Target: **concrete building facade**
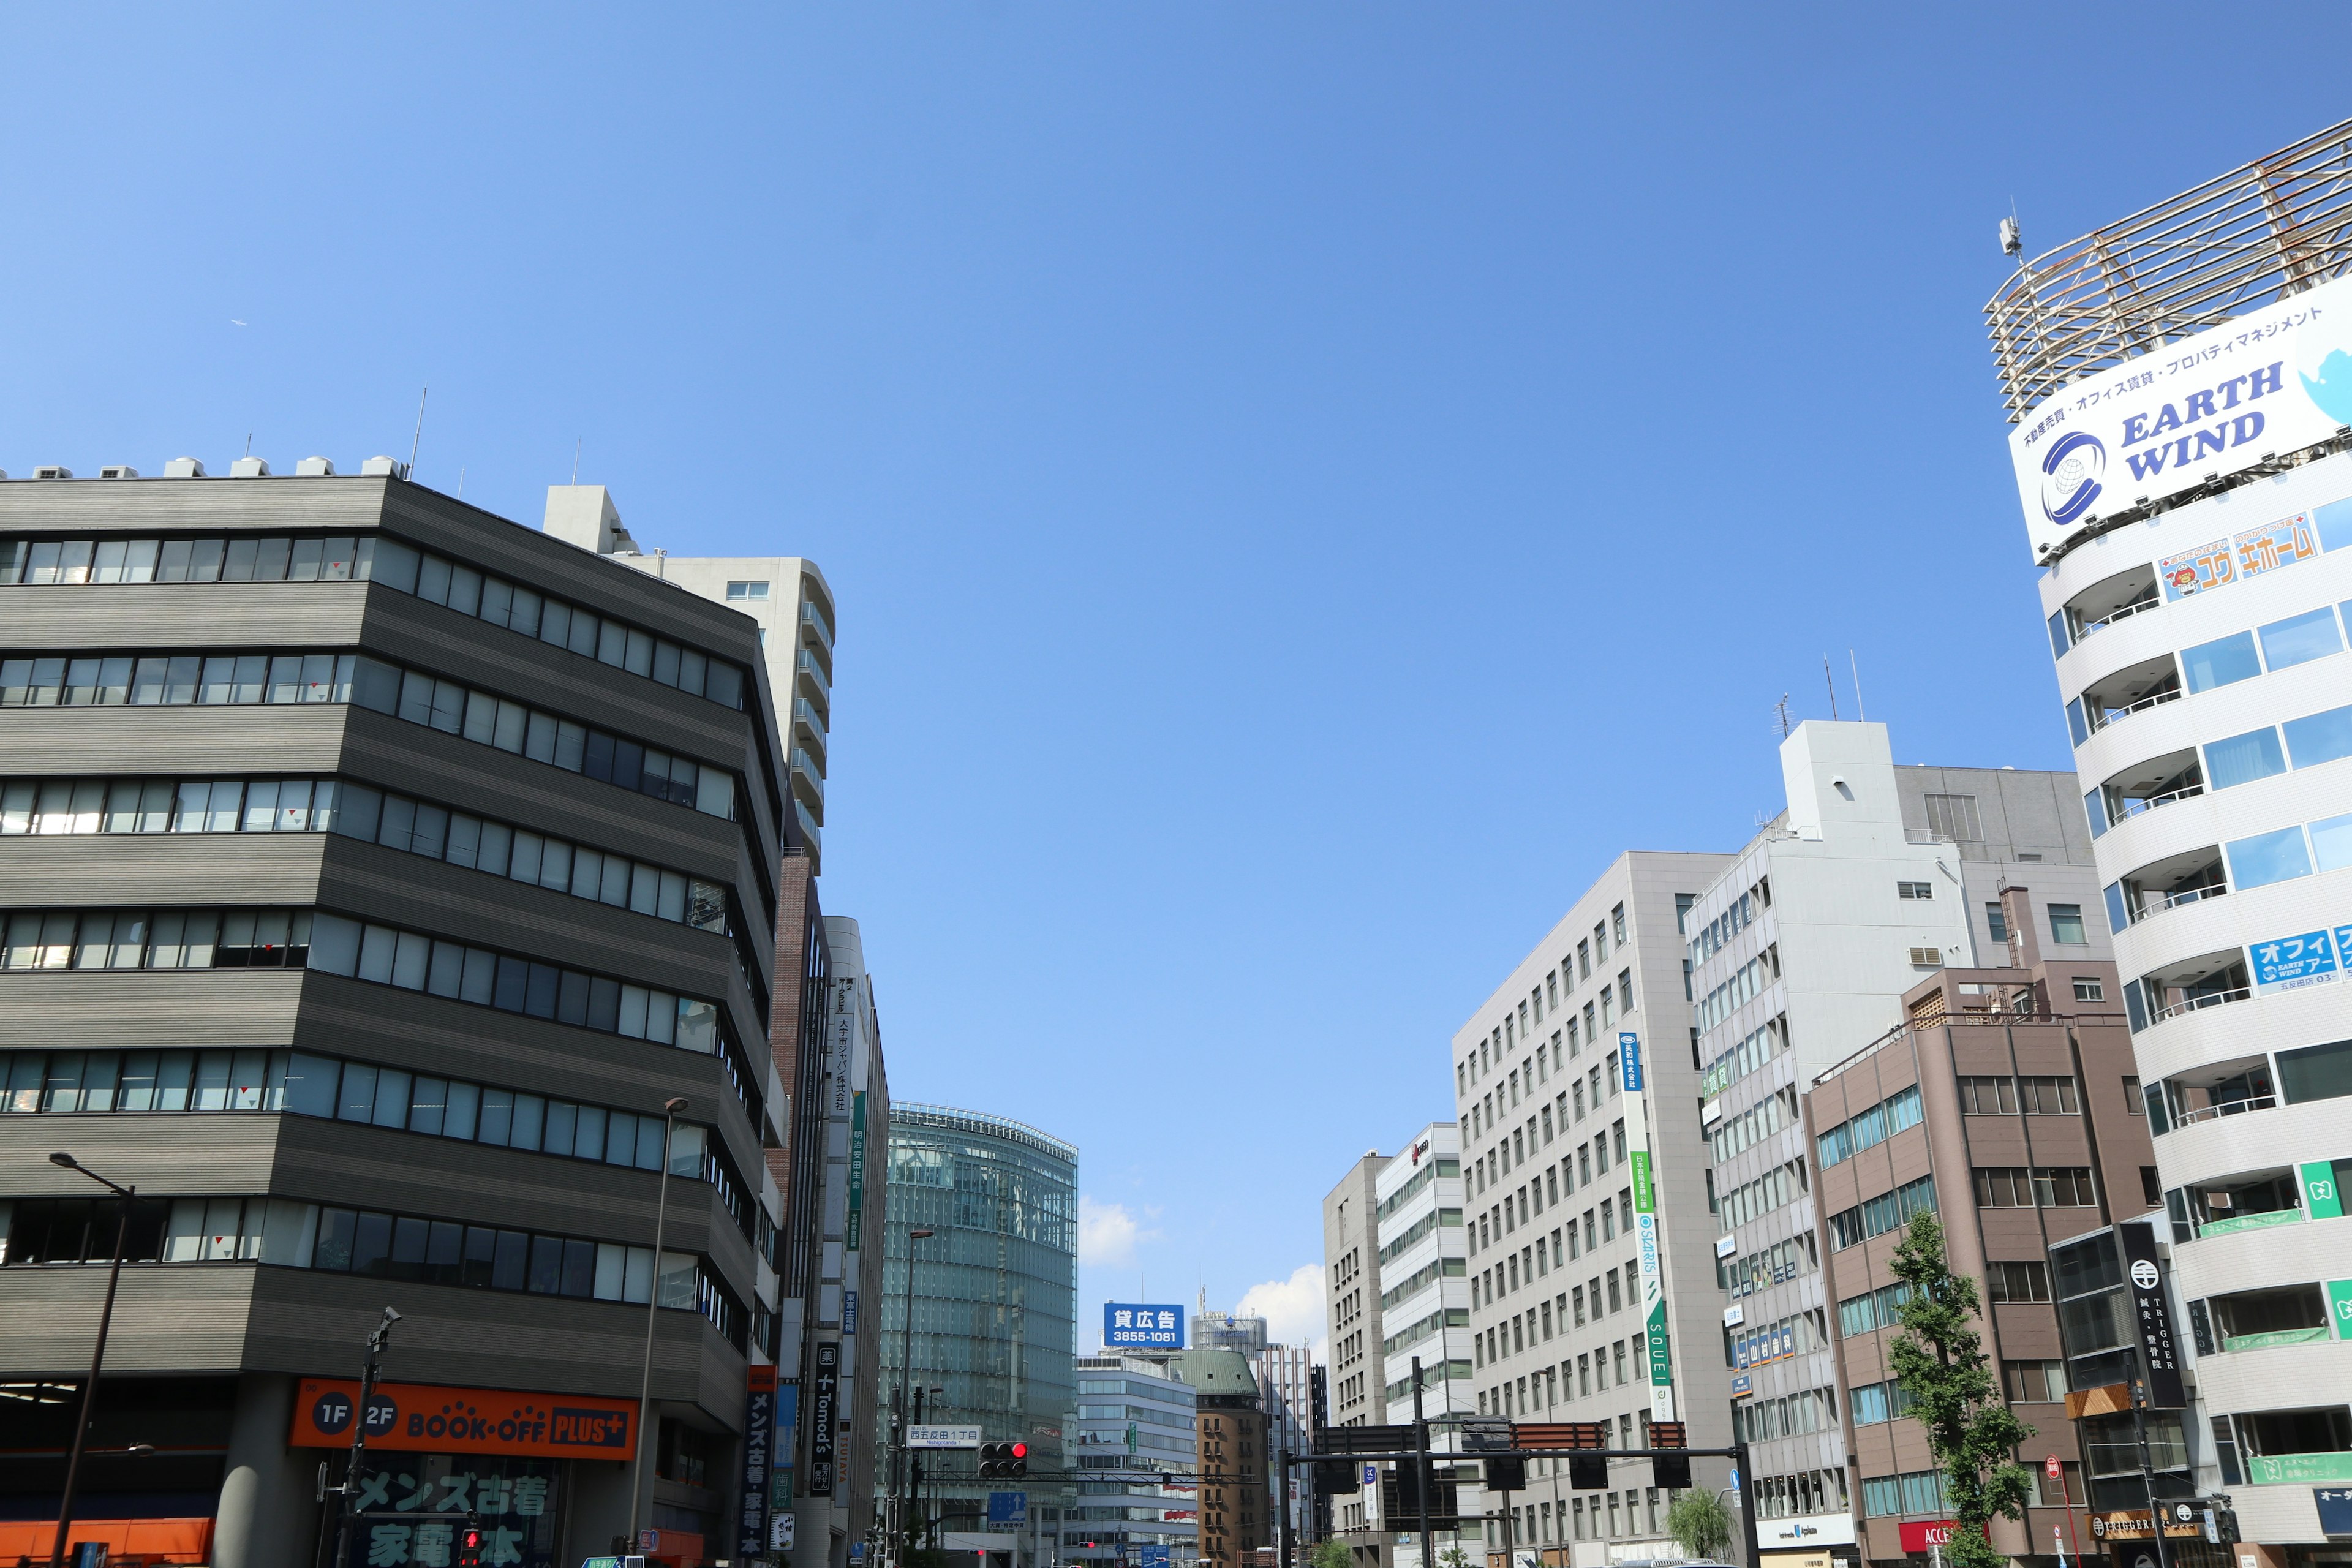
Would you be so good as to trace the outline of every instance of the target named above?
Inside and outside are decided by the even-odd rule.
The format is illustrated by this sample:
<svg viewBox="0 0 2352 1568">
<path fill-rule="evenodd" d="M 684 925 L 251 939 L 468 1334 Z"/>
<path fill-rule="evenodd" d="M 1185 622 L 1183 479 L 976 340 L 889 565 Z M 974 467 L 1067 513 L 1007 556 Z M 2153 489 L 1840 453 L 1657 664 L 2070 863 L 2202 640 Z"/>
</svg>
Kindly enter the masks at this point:
<svg viewBox="0 0 2352 1568">
<path fill-rule="evenodd" d="M 1605 1422 L 1614 1447 L 1640 1447 L 1653 1416 L 1685 1420 L 1693 1447 L 1725 1447 L 1729 1440 L 1728 1372 L 1723 1365 L 1707 1159 L 1696 1117 L 1699 1075 L 1690 1054 L 1693 1007 L 1685 990 L 1681 912 L 1729 864 L 1727 856 L 1631 851 L 1618 858 L 1455 1034 L 1450 1049 L 1464 1164 L 1472 1387 L 1476 1413 L 1528 1420 Z M 1504 1507 L 1516 1546 L 1580 1568 L 1673 1552 L 1664 1531 L 1665 1505 L 1643 1461 L 1613 1466 L 1605 1493 L 1570 1493 L 1560 1461 L 1530 1464 L 1528 1492 L 1487 1507 L 1488 1549 L 1501 1552 Z M 1697 1461 L 1694 1479 L 1711 1488 L 1724 1485 L 1720 1461 Z"/>
<path fill-rule="evenodd" d="M 316 1468 L 349 1443 L 334 1415 L 385 1306 L 402 1312 L 383 1368 L 394 1414 L 354 1484 L 365 1510 L 348 1561 L 435 1562 L 439 1523 L 395 1517 L 462 1492 L 482 1510 L 503 1558 L 536 1568 L 607 1551 L 635 1514 L 682 1564 L 740 1552 L 749 1384 L 779 1354 L 792 1280 L 778 1271 L 789 1085 L 802 1068 L 801 988 L 824 956 L 755 626 L 745 617 L 395 477 L 388 459 L 345 477 L 316 458 L 277 479 L 256 458 L 220 480 L 181 459 L 169 479 L 0 483 L 0 991 L 8 1089 L 0 1120 L 0 1367 L 33 1449 L 0 1475 L 0 1518 L 55 1519 L 72 1392 L 90 1355 L 113 1228 L 103 1191 L 46 1157 L 56 1149 L 141 1194 L 99 1398 L 99 1430 L 159 1451 L 94 1457 L 75 1512 L 94 1523 L 184 1520 L 184 1548 L 224 1568 L 293 1568 L 317 1542 Z M 444 1409 L 546 1407 L 598 1413 L 526 1445 L 436 1436 Z M 656 1299 L 652 1420 L 637 1426 L 638 1352 Z M 635 1500 L 628 1458 L 647 1456 Z"/>
<path fill-rule="evenodd" d="M 1200 1503 L 1197 1464 L 1196 1390 L 1171 1372 L 1171 1357 L 1108 1353 L 1076 1358 L 1074 1367 L 1077 1395 L 1066 1444 L 1075 1494 L 1060 1523 L 1060 1561 L 1072 1563 L 1124 1564 L 1138 1562 L 1144 1547 L 1166 1548 L 1171 1568 L 1198 1562 Z"/>
<path fill-rule="evenodd" d="M 1239 1351 L 1195 1348 L 1178 1352 L 1168 1363 L 1172 1373 L 1194 1390 L 1196 1400 L 1196 1473 L 1199 1490 L 1198 1561 L 1207 1568 L 1258 1568 L 1258 1550 L 1273 1543 L 1266 1484 L 1265 1424 L 1260 1395 L 1246 1357 Z"/>
</svg>

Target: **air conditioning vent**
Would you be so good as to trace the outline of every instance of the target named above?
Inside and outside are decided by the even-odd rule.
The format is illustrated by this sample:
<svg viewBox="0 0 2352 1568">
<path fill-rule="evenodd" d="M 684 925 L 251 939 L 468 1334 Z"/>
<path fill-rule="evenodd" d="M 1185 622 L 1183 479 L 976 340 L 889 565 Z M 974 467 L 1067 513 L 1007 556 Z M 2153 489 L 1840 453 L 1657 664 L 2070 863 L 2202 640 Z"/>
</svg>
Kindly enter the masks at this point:
<svg viewBox="0 0 2352 1568">
<path fill-rule="evenodd" d="M 265 458 L 250 456 L 246 456 L 233 461 L 231 472 L 233 477 L 247 478 L 252 477 L 269 477 L 271 472 L 268 463 Z"/>
<path fill-rule="evenodd" d="M 34 477 L 37 479 L 72 479 L 75 476 L 69 468 L 60 466 L 39 466 L 34 470 Z"/>
<path fill-rule="evenodd" d="M 138 470 L 134 468 L 127 465 L 111 465 L 101 468 L 100 477 L 103 479 L 135 479 L 141 477 Z"/>
<path fill-rule="evenodd" d="M 1916 946 L 1908 949 L 1909 963 L 1916 968 L 1939 968 L 1942 964 L 1941 950 L 1932 946 Z"/>
<path fill-rule="evenodd" d="M 189 457 L 181 457 L 167 460 L 163 471 L 166 478 L 206 478 L 206 471 L 201 460 Z"/>
<path fill-rule="evenodd" d="M 331 460 L 323 457 L 314 456 L 300 459 L 297 465 L 296 475 L 306 477 L 330 477 L 334 475 L 335 469 Z"/>
</svg>

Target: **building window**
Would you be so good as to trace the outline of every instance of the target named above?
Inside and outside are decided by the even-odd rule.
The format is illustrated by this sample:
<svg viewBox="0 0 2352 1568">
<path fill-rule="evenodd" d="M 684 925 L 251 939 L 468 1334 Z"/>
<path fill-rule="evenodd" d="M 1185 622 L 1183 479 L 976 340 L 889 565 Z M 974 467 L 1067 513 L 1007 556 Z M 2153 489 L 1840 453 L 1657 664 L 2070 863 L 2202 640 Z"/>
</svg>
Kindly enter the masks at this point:
<svg viewBox="0 0 2352 1568">
<path fill-rule="evenodd" d="M 2104 989 L 2102 980 L 2096 977 L 2078 977 L 2073 980 L 2074 994 L 2076 1000 L 2085 1002 L 2104 1002 Z"/>
<path fill-rule="evenodd" d="M 2053 942 L 2063 945 L 2084 945 L 2087 941 L 2081 906 L 2077 904 L 2053 904 L 2047 906 Z"/>
<path fill-rule="evenodd" d="M 1932 883 L 1924 881 L 1897 881 L 1898 898 L 1905 900 L 1929 900 L 1933 896 Z"/>
<path fill-rule="evenodd" d="M 1988 901 L 1984 907 L 1990 940 L 1998 942 L 2006 942 L 2009 934 L 2002 905 L 1997 901 Z"/>
<path fill-rule="evenodd" d="M 761 602 L 770 598 L 771 583 L 767 581 L 729 581 L 726 589 L 726 597 L 730 602 L 743 601 Z"/>
<path fill-rule="evenodd" d="M 1995 1303 L 2046 1302 L 2051 1300 L 2046 1265 L 2041 1261 L 2021 1262 L 1994 1261 L 1987 1264 L 1987 1300 Z"/>
</svg>

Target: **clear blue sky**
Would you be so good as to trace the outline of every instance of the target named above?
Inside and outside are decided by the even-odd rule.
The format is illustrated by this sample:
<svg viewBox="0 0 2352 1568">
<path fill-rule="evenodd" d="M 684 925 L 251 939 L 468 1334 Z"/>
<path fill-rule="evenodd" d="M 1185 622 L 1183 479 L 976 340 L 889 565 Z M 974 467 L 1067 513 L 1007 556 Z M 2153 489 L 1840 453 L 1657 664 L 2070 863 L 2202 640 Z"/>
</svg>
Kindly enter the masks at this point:
<svg viewBox="0 0 2352 1568">
<path fill-rule="evenodd" d="M 1087 1194 L 1135 1222 L 1135 1263 L 1088 1268 L 1081 1320 L 1105 1294 L 1237 1298 L 1319 1259 L 1319 1199 L 1353 1156 L 1449 1110 L 1444 1042 L 1505 970 L 1620 848 L 1732 848 L 1778 804 L 1772 702 L 1824 713 L 1821 656 L 1852 647 L 1900 760 L 2062 767 L 2067 760 L 1978 310 L 2003 272 L 1993 230 L 2014 199 L 2037 251 L 2343 116 L 2344 12 L 2311 7 L 2146 5 L 1905 7 L 973 4 L 752 7 L 16 8 L 0 110 L 0 468 L 201 458 L 406 455 L 419 385 L 433 385 L 418 479 L 528 522 L 582 445 L 581 478 L 610 485 L 638 539 L 682 553 L 807 553 L 829 573 L 843 611 L 824 903 L 863 920 L 898 1093 L 1017 1115 L 1082 1145 Z"/>
</svg>

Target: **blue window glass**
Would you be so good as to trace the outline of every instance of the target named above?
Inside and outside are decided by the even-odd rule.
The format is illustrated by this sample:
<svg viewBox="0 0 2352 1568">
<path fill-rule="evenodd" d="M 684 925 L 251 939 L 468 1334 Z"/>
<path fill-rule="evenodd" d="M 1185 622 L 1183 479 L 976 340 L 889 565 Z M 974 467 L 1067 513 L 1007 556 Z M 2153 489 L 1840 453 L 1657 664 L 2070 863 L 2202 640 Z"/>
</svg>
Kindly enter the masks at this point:
<svg viewBox="0 0 2352 1568">
<path fill-rule="evenodd" d="M 2084 795 L 2084 802 L 2091 835 L 2095 839 L 2104 834 L 2108 826 L 2105 811 L 2103 790 L 2095 789 Z"/>
<path fill-rule="evenodd" d="M 2249 679 L 2263 673 L 2252 632 L 2242 632 L 2182 650 L 2180 658 L 2189 691 L 2195 693 Z"/>
<path fill-rule="evenodd" d="M 2288 721 L 2284 726 L 2289 749 L 2297 769 L 2352 755 L 2352 707 L 2345 707 Z"/>
<path fill-rule="evenodd" d="M 2313 869 L 2301 827 L 2295 826 L 2231 841 L 2225 846 L 2232 887 L 2243 889 L 2310 875 Z"/>
<path fill-rule="evenodd" d="M 2054 657 L 2061 656 L 2067 652 L 2070 645 L 2065 622 L 2065 616 L 2063 610 L 2050 616 L 2048 619 L 2048 628 Z"/>
<path fill-rule="evenodd" d="M 2088 739 L 2088 731 L 2086 722 L 2084 717 L 2082 700 L 2078 698 L 2066 704 L 2065 710 L 2068 725 L 2074 744 L 2079 747 Z"/>
<path fill-rule="evenodd" d="M 2311 844 L 2317 869 L 2330 870 L 2352 867 L 2352 814 L 2315 822 L 2308 825 Z"/>
<path fill-rule="evenodd" d="M 2344 500 L 2320 506 L 2313 510 L 2314 523 L 2323 551 L 2331 551 L 2352 546 L 2352 500 Z"/>
<path fill-rule="evenodd" d="M 2323 606 L 2317 609 L 2259 627 L 2264 661 L 2269 669 L 2275 671 L 2343 650 L 2334 607 Z"/>
<path fill-rule="evenodd" d="M 2285 772 L 2285 759 L 2276 730 L 2266 728 L 2207 744 L 2204 748 L 2210 787 L 2218 790 Z"/>
</svg>

